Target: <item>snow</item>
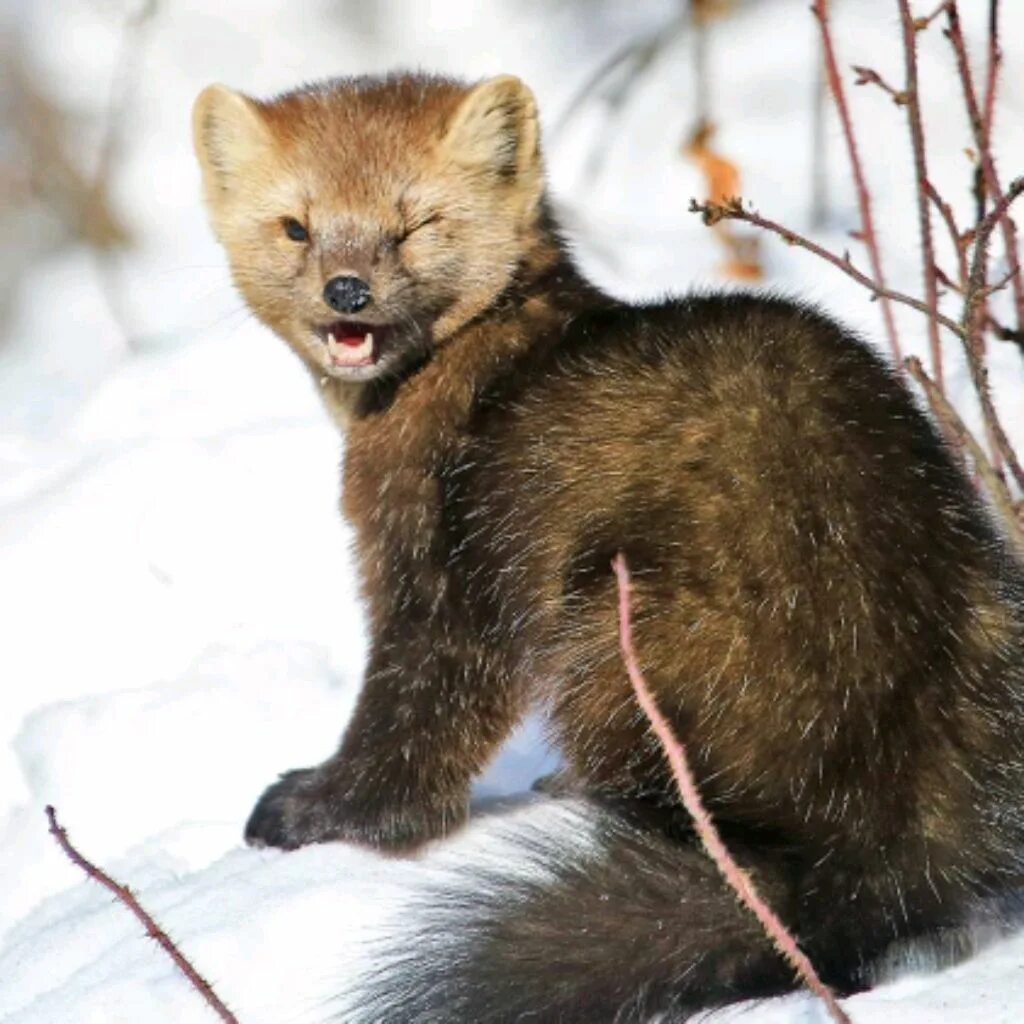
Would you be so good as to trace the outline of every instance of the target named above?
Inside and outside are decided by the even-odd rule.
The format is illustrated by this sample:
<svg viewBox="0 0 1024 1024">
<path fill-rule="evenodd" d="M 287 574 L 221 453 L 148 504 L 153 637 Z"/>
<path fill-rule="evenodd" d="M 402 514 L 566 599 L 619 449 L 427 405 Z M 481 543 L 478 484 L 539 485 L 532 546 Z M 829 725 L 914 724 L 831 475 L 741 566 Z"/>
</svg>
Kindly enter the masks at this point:
<svg viewBox="0 0 1024 1024">
<path fill-rule="evenodd" d="M 399 862 L 338 845 L 282 854 L 244 848 L 240 828 L 254 800 L 279 770 L 316 762 L 332 751 L 354 702 L 366 645 L 345 527 L 337 512 L 340 443 L 295 359 L 244 311 L 203 220 L 188 133 L 189 102 L 211 80 L 265 94 L 317 76 L 417 66 L 475 76 L 512 71 L 533 84 L 550 125 L 591 70 L 627 40 L 659 29 L 675 11 L 675 0 L 542 4 L 537 0 L 290 4 L 226 1 L 161 5 L 147 37 L 116 194 L 140 242 L 114 269 L 132 346 L 104 302 L 89 254 L 71 250 L 39 259 L 22 278 L 0 358 L 0 616 L 5 626 L 0 675 L 0 1020 L 15 1024 L 205 1023 L 211 1015 L 128 913 L 66 861 L 47 834 L 42 807 L 53 802 L 76 843 L 136 891 L 246 1024 L 318 1022 L 345 1011 L 336 994 L 425 877 L 467 859 L 502 856 L 510 823 L 494 813 L 417 861 Z M 552 183 L 588 272 L 622 295 L 640 296 L 720 283 L 718 248 L 686 206 L 701 184 L 677 148 L 694 111 L 686 34 L 668 47 L 606 141 L 597 180 L 582 171 L 600 125 L 600 100 L 589 104 L 548 147 Z M 743 5 L 716 37 L 712 56 L 721 148 L 744 169 L 744 192 L 765 215 L 804 228 L 809 193 L 808 120 L 815 29 L 804 3 L 764 0 Z M 913 973 L 847 1001 L 857 1023 L 1017 1022 L 1024 1018 L 1024 935 L 1017 934 L 947 971 Z M 83 153 L 94 148 L 114 62 L 118 5 L 44 0 L 16 11 L 27 60 L 42 71 L 54 96 L 80 113 Z M 916 215 L 909 196 L 902 113 L 873 89 L 853 94 L 892 284 L 917 291 Z M 967 218 L 966 134 L 947 51 L 935 32 L 921 54 L 935 177 Z M 764 241 L 771 285 L 811 297 L 880 341 L 878 311 L 855 286 L 807 254 Z M 843 64 L 867 63 L 898 79 L 896 16 L 889 0 L 837 4 Z M 1005 179 L 1024 165 L 1024 10 L 1005 4 L 1005 67 L 997 130 Z M 519 792 L 554 764 L 534 723 L 517 736 L 477 788 L 481 798 Z M 1011 435 L 1024 445 L 1019 358 L 1009 345 L 992 351 L 992 376 Z M 813 1024 L 825 1016 L 807 997 L 722 1011 L 716 1021 Z M 855 218 L 838 130 L 831 126 L 835 218 L 820 237 L 840 250 Z M 545 816 L 573 842 L 559 808 L 527 801 L 510 815 Z M 924 351 L 921 318 L 897 311 L 907 349 Z M 950 343 L 951 393 L 964 399 L 969 384 Z M 984 5 L 965 5 L 975 43 Z"/>
</svg>

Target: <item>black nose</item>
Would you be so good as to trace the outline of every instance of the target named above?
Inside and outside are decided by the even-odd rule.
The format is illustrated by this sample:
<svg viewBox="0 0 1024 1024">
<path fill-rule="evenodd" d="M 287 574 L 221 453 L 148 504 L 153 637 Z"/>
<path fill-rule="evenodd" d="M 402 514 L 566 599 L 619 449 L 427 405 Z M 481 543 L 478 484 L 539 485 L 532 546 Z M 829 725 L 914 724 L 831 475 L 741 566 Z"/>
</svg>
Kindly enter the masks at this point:
<svg viewBox="0 0 1024 1024">
<path fill-rule="evenodd" d="M 323 294 L 325 302 L 334 310 L 341 313 L 353 313 L 359 311 L 367 305 L 370 299 L 370 286 L 359 278 L 352 276 L 339 276 L 331 279 L 325 285 Z"/>
</svg>

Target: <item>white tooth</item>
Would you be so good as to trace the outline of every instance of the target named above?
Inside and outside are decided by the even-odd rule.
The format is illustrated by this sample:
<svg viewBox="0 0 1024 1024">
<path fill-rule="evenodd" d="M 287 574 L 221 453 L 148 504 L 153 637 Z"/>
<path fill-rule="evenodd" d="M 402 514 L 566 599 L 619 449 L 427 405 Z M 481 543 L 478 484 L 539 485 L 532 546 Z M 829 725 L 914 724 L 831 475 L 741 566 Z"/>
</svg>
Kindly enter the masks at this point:
<svg viewBox="0 0 1024 1024">
<path fill-rule="evenodd" d="M 364 344 L 372 349 L 373 341 L 373 336 L 372 332 L 367 332 L 364 340 Z"/>
</svg>

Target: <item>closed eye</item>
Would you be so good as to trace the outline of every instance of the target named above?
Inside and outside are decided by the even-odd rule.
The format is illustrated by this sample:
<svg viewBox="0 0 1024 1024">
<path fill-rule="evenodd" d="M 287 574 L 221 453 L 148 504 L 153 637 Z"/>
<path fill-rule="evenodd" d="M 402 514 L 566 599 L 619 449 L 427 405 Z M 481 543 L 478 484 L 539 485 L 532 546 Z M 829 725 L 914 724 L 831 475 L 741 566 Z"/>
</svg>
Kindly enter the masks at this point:
<svg viewBox="0 0 1024 1024">
<path fill-rule="evenodd" d="M 426 227 L 440 223 L 443 219 L 443 213 L 436 211 L 422 217 L 409 226 L 398 236 L 397 241 L 400 244 L 413 234 Z"/>
</svg>

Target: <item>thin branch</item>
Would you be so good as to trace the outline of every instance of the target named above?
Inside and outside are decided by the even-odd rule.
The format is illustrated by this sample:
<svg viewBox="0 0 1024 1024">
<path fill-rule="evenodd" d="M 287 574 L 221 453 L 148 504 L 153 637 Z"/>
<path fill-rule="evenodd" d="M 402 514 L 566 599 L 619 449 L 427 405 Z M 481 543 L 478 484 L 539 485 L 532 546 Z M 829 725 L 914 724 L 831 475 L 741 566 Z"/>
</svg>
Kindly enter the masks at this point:
<svg viewBox="0 0 1024 1024">
<path fill-rule="evenodd" d="M 701 214 L 705 223 L 711 225 L 722 219 L 739 219 L 777 235 L 787 243 L 809 251 L 837 267 L 854 280 L 871 292 L 873 296 L 912 308 L 928 316 L 934 315 L 925 303 L 913 297 L 892 289 L 881 287 L 867 274 L 854 266 L 848 254 L 841 257 L 794 231 L 766 218 L 751 210 L 742 208 L 740 199 L 736 198 L 721 204 L 691 200 L 689 211 Z M 936 314 L 937 322 L 959 337 L 964 337 L 965 331 L 961 324 L 942 314 Z"/>
<path fill-rule="evenodd" d="M 962 295 L 964 291 L 964 287 L 959 280 L 953 280 L 938 264 L 935 268 L 938 283 L 941 287 L 949 289 L 957 294 Z"/>
<path fill-rule="evenodd" d="M 947 433 L 968 450 L 975 467 L 1003 520 L 1010 539 L 1020 553 L 1024 554 L 1024 532 L 1011 496 L 1004 481 L 995 470 L 984 449 L 967 427 L 952 405 L 939 390 L 936 383 L 928 376 L 917 357 L 909 357 L 904 364 L 909 374 L 921 385 L 932 411 Z"/>
<path fill-rule="evenodd" d="M 838 73 L 825 0 L 815 0 L 812 9 L 821 29 L 827 74 L 847 140 L 863 218 L 863 235 L 871 260 L 870 274 L 854 266 L 848 253 L 839 256 L 807 238 L 746 208 L 738 197 L 716 202 L 691 202 L 690 210 L 701 214 L 706 224 L 713 225 L 724 219 L 740 219 L 775 234 L 829 262 L 883 301 L 883 309 L 896 302 L 928 316 L 936 376 L 932 384 L 942 392 L 939 325 L 952 332 L 962 342 L 972 382 L 980 403 L 997 476 L 1005 463 L 1018 487 L 1024 491 L 1024 469 L 1003 428 L 992 397 L 984 351 L 987 329 L 1024 347 L 1024 322 L 1013 330 L 994 321 L 987 306 L 991 294 L 1010 284 L 1017 290 L 1022 284 L 1015 225 L 1008 207 L 1024 192 L 1024 178 L 1015 179 L 1004 193 L 1000 187 L 990 146 L 999 61 L 998 0 L 989 0 L 989 77 L 986 88 L 984 115 L 979 107 L 960 25 L 956 0 L 946 0 L 926 19 L 913 19 L 908 0 L 897 0 L 901 18 L 907 79 L 906 94 L 898 94 L 869 69 L 858 69 L 859 81 L 879 84 L 908 109 L 908 122 L 914 154 L 926 293 L 925 301 L 887 288 L 881 275 L 876 236 L 870 220 L 870 198 L 862 173 L 854 133 Z M 916 34 L 943 12 L 950 23 L 946 33 L 953 45 L 964 98 L 984 173 L 982 197 L 991 197 L 992 209 L 980 212 L 973 230 L 960 232 L 951 208 L 928 180 L 923 123 L 918 94 Z M 940 211 L 956 251 L 959 285 L 947 277 L 936 265 L 929 202 Z M 1009 269 L 1004 279 L 989 283 L 988 254 L 991 237 L 998 227 L 1003 232 Z M 959 323 L 938 311 L 940 279 L 962 294 L 964 306 Z M 900 369 L 908 368 L 898 359 Z"/>
<path fill-rule="evenodd" d="M 987 322 L 988 329 L 1000 340 L 1007 341 L 1015 344 L 1022 349 L 1022 355 L 1024 355 L 1024 330 L 1017 330 L 1007 327 L 989 315 Z"/>
<path fill-rule="evenodd" d="M 1019 486 L 1024 490 L 1024 470 L 1003 428 L 992 399 L 985 366 L 970 343 L 971 331 L 976 328 L 976 309 L 984 307 L 983 297 L 994 290 L 977 277 L 983 264 L 977 258 L 972 265 L 966 294 L 964 319 L 959 323 L 929 308 L 924 302 L 906 294 L 889 289 L 881 289 L 870 276 L 855 267 L 847 254 L 840 257 L 803 236 L 742 206 L 741 199 L 734 198 L 721 204 L 691 200 L 690 211 L 702 214 L 705 224 L 713 224 L 723 219 L 737 219 L 776 234 L 786 242 L 813 253 L 841 270 L 875 295 L 917 310 L 936 320 L 962 340 L 971 376 L 994 447 L 1006 462 Z M 976 250 L 979 242 L 986 244 L 999 217 L 990 215 L 979 227 Z M 1024 190 L 1024 181 L 1017 180 L 1011 191 L 1017 196 Z M 1000 201 L 1007 205 L 1013 199 L 1008 192 Z"/>
<path fill-rule="evenodd" d="M 1019 487 L 1024 489 L 1024 470 L 1002 426 L 992 398 L 984 356 L 984 334 L 987 321 L 987 301 L 989 296 L 1015 277 L 1012 267 L 1005 281 L 989 287 L 986 279 L 988 247 L 995 225 L 1002 222 L 1006 207 L 1024 190 L 1024 178 L 1015 180 L 1008 192 L 1002 196 L 988 216 L 979 223 L 974 234 L 974 253 L 969 273 L 962 320 L 964 349 L 972 382 L 976 390 L 997 459 L 1005 460 Z"/>
<path fill-rule="evenodd" d="M 1012 275 L 1012 271 L 1007 271 L 1003 276 L 995 282 L 985 286 L 983 290 L 987 297 L 1006 288 L 1011 283 Z M 986 316 L 985 323 L 986 327 L 992 320 L 992 316 Z"/>
<path fill-rule="evenodd" d="M 999 41 L 999 0 L 989 0 L 988 41 L 986 77 L 982 118 L 982 130 L 986 149 L 991 150 L 991 143 L 995 114 L 995 103 L 1000 65 L 1002 60 L 1002 53 Z"/>
<path fill-rule="evenodd" d="M 937 317 L 939 309 L 938 286 L 935 269 L 936 261 L 931 222 L 931 213 L 926 186 L 928 180 L 925 138 L 920 105 L 916 30 L 908 0 L 898 0 L 902 30 L 906 79 L 904 95 L 913 152 L 917 187 L 918 215 L 923 261 L 925 302 L 929 309 L 928 334 L 935 383 L 940 391 L 944 391 L 944 382 L 941 344 Z"/>
<path fill-rule="evenodd" d="M 935 205 L 946 225 L 958 260 L 959 289 L 962 291 L 966 289 L 968 274 L 968 267 L 966 253 L 966 243 L 963 235 L 959 229 L 951 205 L 942 198 L 933 184 L 926 180 L 924 186 L 928 199 Z"/>
<path fill-rule="evenodd" d="M 828 82 L 840 119 L 855 183 L 861 219 L 861 232 L 868 251 L 872 275 L 881 303 L 883 319 L 893 357 L 898 367 L 902 365 L 901 352 L 891 303 L 888 297 L 886 283 L 874 224 L 870 194 L 860 157 L 851 117 L 840 75 L 832 37 L 826 0 L 814 0 L 811 9 L 819 24 Z"/>
<path fill-rule="evenodd" d="M 962 321 L 966 334 L 965 340 L 969 360 L 972 356 L 983 366 L 985 361 L 985 347 L 984 328 L 987 318 L 987 288 L 989 246 L 991 231 L 983 229 L 987 218 L 980 218 L 978 227 L 974 233 L 974 250 L 969 269 L 966 288 L 964 292 L 964 306 Z"/>
<path fill-rule="evenodd" d="M 963 237 L 967 242 L 976 241 L 979 236 L 990 236 L 998 222 L 1001 223 L 1010 205 L 1024 193 L 1024 176 L 1020 176 L 1012 181 L 1005 192 L 985 217 L 973 228 L 967 231 Z"/>
<path fill-rule="evenodd" d="M 986 191 L 998 206 L 1003 195 L 991 148 L 985 116 L 979 106 L 960 20 L 958 6 L 955 0 L 950 0 L 945 9 L 948 25 L 945 33 L 952 44 L 975 145 Z M 1011 217 L 1004 211 L 1000 219 L 1007 259 L 1013 273 L 1012 280 L 1018 328 L 1024 329 L 1024 273 L 1022 273 L 1017 240 L 1016 227 Z M 990 24 L 997 29 L 997 23 L 990 20 Z M 993 44 L 998 49 L 997 39 Z"/>
<path fill-rule="evenodd" d="M 1024 279 L 1021 275 L 1016 238 L 1016 225 L 1006 211 L 1008 206 L 1007 195 L 1002 195 L 991 147 L 991 134 L 994 122 L 994 105 L 1000 59 L 998 36 L 998 0 L 990 0 L 987 75 L 983 110 L 980 110 L 955 0 L 951 1 L 946 13 L 949 27 L 946 34 L 953 47 L 971 129 L 978 152 L 975 186 L 979 223 L 974 232 L 974 252 L 965 299 L 963 322 L 968 334 L 966 344 L 969 367 L 982 405 L 996 469 L 1001 470 L 1003 461 L 1008 462 L 1019 486 L 1023 486 L 1019 463 L 996 416 L 989 390 L 986 363 L 986 326 L 988 319 L 988 299 L 991 292 L 986 286 L 988 273 L 990 222 L 985 210 L 987 198 L 991 196 L 1002 229 L 1010 271 L 1008 278 L 1014 289 L 1018 326 L 1024 326 Z"/>
<path fill-rule="evenodd" d="M 756 916 L 770 941 L 810 990 L 820 998 L 837 1024 L 851 1024 L 850 1018 L 838 1004 L 833 993 L 821 980 L 812 964 L 787 928 L 759 893 L 751 877 L 733 859 L 705 807 L 683 745 L 661 712 L 640 668 L 633 642 L 630 603 L 630 575 L 625 557 L 620 551 L 612 562 L 618 586 L 619 637 L 623 660 L 638 703 L 649 721 L 670 765 L 682 802 L 692 819 L 705 850 L 742 903 Z"/>
<path fill-rule="evenodd" d="M 896 106 L 905 106 L 908 101 L 908 93 L 903 90 L 898 90 L 883 79 L 878 72 L 870 68 L 859 65 L 853 65 L 852 69 L 857 75 L 854 84 L 858 86 L 870 84 L 877 86 L 889 95 Z"/>
<path fill-rule="evenodd" d="M 71 843 L 64 828 L 58 823 L 54 806 L 46 806 L 45 812 L 49 822 L 49 830 L 69 860 L 84 871 L 86 875 L 108 889 L 140 922 L 148 935 L 160 945 L 194 988 L 225 1024 L 239 1024 L 237 1017 L 228 1009 L 216 994 L 210 984 L 203 978 L 155 920 L 142 906 L 129 888 L 117 882 L 101 869 L 83 856 Z"/>
<path fill-rule="evenodd" d="M 917 31 L 922 31 L 928 28 L 932 22 L 942 14 L 949 6 L 950 0 L 942 0 L 930 15 L 916 18 L 914 22 L 914 26 Z"/>
</svg>

